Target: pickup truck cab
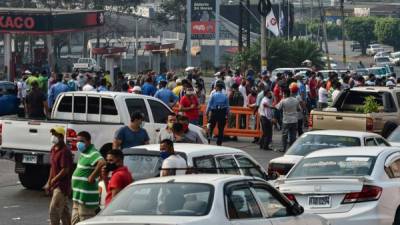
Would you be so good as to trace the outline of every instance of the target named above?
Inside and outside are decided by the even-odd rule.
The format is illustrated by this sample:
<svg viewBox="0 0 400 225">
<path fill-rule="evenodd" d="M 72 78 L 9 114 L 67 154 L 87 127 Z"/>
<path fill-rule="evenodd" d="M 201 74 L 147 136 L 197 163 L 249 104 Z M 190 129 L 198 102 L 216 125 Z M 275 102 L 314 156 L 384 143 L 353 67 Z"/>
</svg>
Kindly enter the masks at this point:
<svg viewBox="0 0 400 225">
<path fill-rule="evenodd" d="M 337 99 L 333 104 L 333 107 L 328 107 L 322 111 L 316 110 L 311 111 L 309 120 L 313 130 L 325 130 L 330 129 L 345 130 L 366 131 L 380 133 L 387 124 L 400 124 L 400 88 L 378 87 L 358 87 L 342 91 Z M 379 106 L 379 112 L 371 113 L 363 113 L 357 112 L 356 108 L 363 105 L 367 96 L 374 96 Z"/>
<path fill-rule="evenodd" d="M 133 111 L 140 111 L 145 115 L 144 128 L 148 133 L 151 143 L 156 143 L 160 130 L 166 127 L 165 121 L 167 116 L 173 111 L 161 101 L 153 97 L 126 93 L 114 92 L 68 92 L 58 95 L 51 115 L 51 119 L 42 121 L 25 119 L 13 117 L 6 117 L 0 118 L 0 137 L 1 143 L 0 156 L 16 161 L 15 170 L 19 175 L 20 180 L 23 186 L 34 189 L 40 189 L 47 182 L 49 167 L 49 153 L 52 145 L 50 141 L 51 136 L 50 131 L 54 126 L 61 126 L 65 128 L 66 132 L 65 140 L 74 154 L 76 160 L 78 156 L 76 153 L 76 140 L 77 134 L 81 131 L 88 131 L 92 136 L 92 142 L 102 154 L 112 148 L 112 143 L 116 130 L 125 125 L 130 124 L 130 116 Z M 209 143 L 204 136 L 200 127 L 191 125 L 188 127 L 199 134 L 204 144 Z"/>
<path fill-rule="evenodd" d="M 101 68 L 98 63 L 97 63 L 95 59 L 89 58 L 82 58 L 78 59 L 78 62 L 73 64 L 73 70 L 87 71 L 96 72 L 100 71 L 101 69 Z"/>
</svg>

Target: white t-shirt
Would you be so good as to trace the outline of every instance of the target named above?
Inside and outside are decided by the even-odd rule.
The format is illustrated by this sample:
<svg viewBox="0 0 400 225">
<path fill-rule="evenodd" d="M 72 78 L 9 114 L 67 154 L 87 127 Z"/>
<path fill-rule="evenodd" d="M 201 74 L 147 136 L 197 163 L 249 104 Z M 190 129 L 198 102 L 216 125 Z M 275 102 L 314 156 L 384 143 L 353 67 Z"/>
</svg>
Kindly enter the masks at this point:
<svg viewBox="0 0 400 225">
<path fill-rule="evenodd" d="M 27 86 L 25 81 L 19 81 L 17 84 L 18 92 L 17 97 L 20 99 L 22 99 L 26 97 L 27 93 Z"/>
<path fill-rule="evenodd" d="M 244 98 L 244 108 L 246 106 L 247 100 L 247 95 L 245 86 L 241 85 L 239 87 L 239 92 L 241 92 Z"/>
<path fill-rule="evenodd" d="M 186 170 L 183 170 L 187 168 L 186 160 L 184 159 L 180 156 L 175 154 L 170 156 L 162 162 L 162 170 L 167 169 L 178 169 L 180 170 L 176 170 L 175 175 L 184 175 L 186 174 Z"/>
<path fill-rule="evenodd" d="M 339 90 L 334 90 L 332 94 L 332 102 L 334 102 L 337 98 L 338 96 L 341 91 Z"/>
<path fill-rule="evenodd" d="M 95 89 L 92 85 L 88 84 L 87 84 L 83 86 L 82 91 L 95 91 Z"/>
<path fill-rule="evenodd" d="M 272 108 L 271 110 L 273 100 L 272 98 L 270 99 L 266 97 L 264 97 L 261 102 L 259 107 L 258 111 L 260 115 L 266 117 L 266 118 L 271 120 L 272 118 Z M 268 107 L 264 106 L 266 105 L 270 107 Z"/>
<path fill-rule="evenodd" d="M 321 87 L 322 88 L 319 88 L 318 95 L 319 99 L 318 97 L 318 102 L 324 103 L 328 103 L 328 93 L 326 89 Z"/>
</svg>

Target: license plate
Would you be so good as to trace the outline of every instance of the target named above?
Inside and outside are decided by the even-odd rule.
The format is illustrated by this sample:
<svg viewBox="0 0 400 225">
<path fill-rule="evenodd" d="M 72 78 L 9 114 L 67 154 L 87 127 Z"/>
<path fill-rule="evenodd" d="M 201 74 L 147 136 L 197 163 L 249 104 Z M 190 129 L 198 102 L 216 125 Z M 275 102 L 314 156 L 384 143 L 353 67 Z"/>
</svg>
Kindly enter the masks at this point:
<svg viewBox="0 0 400 225">
<path fill-rule="evenodd" d="M 23 158 L 22 163 L 33 164 L 37 164 L 37 156 L 33 155 L 23 155 Z"/>
<path fill-rule="evenodd" d="M 329 196 L 309 196 L 308 199 L 308 205 L 312 208 L 327 208 L 331 207 L 331 197 Z"/>
</svg>

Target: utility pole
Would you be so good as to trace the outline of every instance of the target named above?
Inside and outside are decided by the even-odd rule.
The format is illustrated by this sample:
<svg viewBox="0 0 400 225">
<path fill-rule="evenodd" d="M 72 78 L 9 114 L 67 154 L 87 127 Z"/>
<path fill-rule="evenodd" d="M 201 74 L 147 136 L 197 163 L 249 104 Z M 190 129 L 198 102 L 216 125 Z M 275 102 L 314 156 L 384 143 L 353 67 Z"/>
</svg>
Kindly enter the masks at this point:
<svg viewBox="0 0 400 225">
<path fill-rule="evenodd" d="M 344 25 L 345 21 L 344 8 L 344 0 L 340 0 L 341 16 L 341 22 L 342 38 L 343 57 L 343 63 L 345 67 L 347 63 L 346 52 L 346 43 L 345 30 Z"/>
<path fill-rule="evenodd" d="M 266 16 L 261 15 L 261 22 L 260 26 L 261 32 L 261 71 L 267 70 L 267 45 L 266 40 L 267 42 L 267 35 L 266 37 L 267 32 L 266 23 Z"/>
<path fill-rule="evenodd" d="M 247 0 L 246 3 L 246 9 L 247 7 L 246 13 L 247 11 L 246 16 L 246 47 L 249 48 L 250 48 L 250 31 L 251 33 L 250 24 L 250 16 L 251 16 L 249 11 L 250 9 L 250 0 Z"/>
<path fill-rule="evenodd" d="M 186 11 L 187 11 L 186 18 L 187 18 L 186 23 L 186 45 L 187 43 L 186 50 L 187 54 L 186 57 L 186 61 L 187 67 L 191 66 L 191 34 L 192 36 L 191 29 L 191 0 L 187 0 Z"/>
<path fill-rule="evenodd" d="M 239 30 L 238 31 L 239 35 L 238 40 L 238 48 L 239 52 L 242 52 L 243 44 L 243 5 L 242 0 L 240 0 L 239 3 L 239 22 L 238 26 Z"/>
<path fill-rule="evenodd" d="M 325 12 L 323 6 L 322 0 L 317 0 L 319 1 L 320 15 L 321 19 L 322 27 L 323 36 L 325 44 L 325 53 L 326 53 L 328 69 L 330 70 L 331 68 L 330 58 L 329 53 L 327 37 L 327 32 L 325 18 Z"/>
<path fill-rule="evenodd" d="M 135 70 L 136 74 L 139 74 L 139 70 L 138 65 L 139 65 L 138 60 L 138 46 L 139 48 L 138 42 L 139 44 L 138 39 L 138 22 L 139 18 L 137 17 L 136 16 L 135 25 Z"/>
<path fill-rule="evenodd" d="M 220 64 L 220 48 L 219 44 L 220 40 L 220 0 L 216 0 L 216 14 L 215 18 L 216 22 L 215 39 L 215 57 L 214 62 L 215 68 L 219 68 Z"/>
</svg>

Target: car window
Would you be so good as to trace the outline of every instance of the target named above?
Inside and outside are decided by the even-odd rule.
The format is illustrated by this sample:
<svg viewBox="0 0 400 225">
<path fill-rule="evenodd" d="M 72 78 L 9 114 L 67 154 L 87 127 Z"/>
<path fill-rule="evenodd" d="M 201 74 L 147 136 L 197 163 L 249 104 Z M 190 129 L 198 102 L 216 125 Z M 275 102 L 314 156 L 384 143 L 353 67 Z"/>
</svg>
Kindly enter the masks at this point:
<svg viewBox="0 0 400 225">
<path fill-rule="evenodd" d="M 57 110 L 60 112 L 72 112 L 72 96 L 63 96 L 58 106 Z"/>
<path fill-rule="evenodd" d="M 276 197 L 275 198 L 271 192 L 264 188 L 258 187 L 254 188 L 254 189 L 256 197 L 259 199 L 262 204 L 261 207 L 263 207 L 265 213 L 268 218 L 289 216 L 289 215 L 288 211 L 285 205 L 283 205 Z"/>
<path fill-rule="evenodd" d="M 148 101 L 153 115 L 154 122 L 157 123 L 166 123 L 166 121 L 168 116 L 171 112 L 168 108 L 161 103 L 157 101 L 149 99 Z"/>
<path fill-rule="evenodd" d="M 390 135 L 387 139 L 389 142 L 400 142 L 400 127 L 397 127 Z"/>
<path fill-rule="evenodd" d="M 118 113 L 113 99 L 107 98 L 101 98 L 101 113 L 104 115 L 118 115 Z"/>
<path fill-rule="evenodd" d="M 74 113 L 86 113 L 86 97 L 84 96 L 75 96 L 74 99 Z"/>
<path fill-rule="evenodd" d="M 194 171 L 196 173 L 210 173 L 217 174 L 218 172 L 216 168 L 215 170 L 216 166 L 217 168 L 215 160 L 213 156 L 206 156 L 202 157 L 197 157 L 193 158 L 194 168 L 195 166 Z"/>
<path fill-rule="evenodd" d="M 124 158 L 124 165 L 128 167 L 129 171 L 133 174 L 135 180 L 139 180 L 149 178 L 155 177 L 159 176 L 162 163 L 162 159 L 158 156 L 150 155 L 126 155 Z"/>
<path fill-rule="evenodd" d="M 390 146 L 390 145 L 387 141 L 382 138 L 377 137 L 376 139 L 375 137 L 376 143 L 377 141 L 378 146 Z"/>
<path fill-rule="evenodd" d="M 263 173 L 260 169 L 258 165 L 257 165 L 251 160 L 247 157 L 243 155 L 235 155 L 235 157 L 238 163 L 240 168 L 244 173 L 244 175 L 249 176 L 258 177 L 264 179 L 265 177 Z"/>
<path fill-rule="evenodd" d="M 365 146 L 377 146 L 377 143 L 375 142 L 374 138 L 366 138 L 365 141 Z"/>
<path fill-rule="evenodd" d="M 144 120 L 145 122 L 149 122 L 149 118 L 147 110 L 145 103 L 143 99 L 132 98 L 130 99 L 126 99 L 126 103 L 128 111 L 130 115 L 135 112 L 138 111 L 142 112 L 144 116 L 145 119 Z"/>
<path fill-rule="evenodd" d="M 390 178 L 400 178 L 400 159 L 398 159 L 392 163 L 386 168 L 385 169 L 386 172 Z"/>
<path fill-rule="evenodd" d="M 98 102 L 100 102 L 98 97 L 88 97 L 88 114 L 99 114 L 99 107 L 100 103 Z"/>
<path fill-rule="evenodd" d="M 228 193 L 227 198 L 227 209 L 226 209 L 229 219 L 240 219 L 257 218 L 261 218 L 262 214 L 260 209 L 250 189 L 246 187 L 234 189 Z"/>
<path fill-rule="evenodd" d="M 220 156 L 216 157 L 216 161 L 217 161 L 220 172 L 220 173 L 227 174 L 231 174 L 240 175 L 240 172 L 235 160 L 232 155 L 228 155 L 226 156 Z"/>
</svg>

